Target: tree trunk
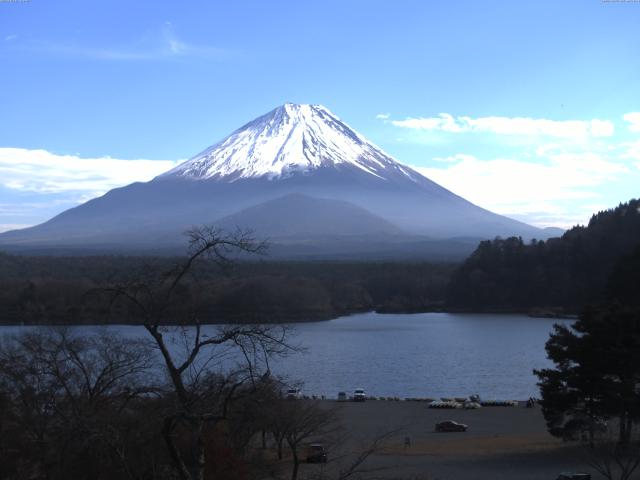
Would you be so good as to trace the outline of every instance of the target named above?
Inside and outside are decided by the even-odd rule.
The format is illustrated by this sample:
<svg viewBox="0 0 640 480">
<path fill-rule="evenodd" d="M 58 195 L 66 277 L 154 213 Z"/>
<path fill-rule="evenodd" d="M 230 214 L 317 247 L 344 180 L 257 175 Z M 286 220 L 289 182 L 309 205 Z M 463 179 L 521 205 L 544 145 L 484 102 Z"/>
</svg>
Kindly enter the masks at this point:
<svg viewBox="0 0 640 480">
<path fill-rule="evenodd" d="M 278 438 L 277 441 L 277 447 L 278 459 L 281 460 L 282 460 L 283 456 L 283 440 L 282 438 Z"/>
<path fill-rule="evenodd" d="M 622 412 L 619 419 L 619 443 L 622 447 L 626 447 L 629 443 L 630 433 L 628 429 L 628 421 L 630 420 L 629 416 L 627 412 Z"/>
<path fill-rule="evenodd" d="M 632 415 L 628 413 L 627 418 L 627 425 L 626 429 L 627 437 L 627 443 L 630 443 L 632 437 L 633 423 Z"/>
<path fill-rule="evenodd" d="M 195 480 L 204 480 L 205 468 L 206 463 L 205 450 L 204 440 L 203 435 L 203 426 L 201 421 L 196 428 L 196 464 L 194 473 L 193 478 Z"/>
<path fill-rule="evenodd" d="M 173 441 L 172 435 L 173 431 L 173 420 L 168 418 L 164 422 L 164 426 L 162 431 L 165 442 L 169 451 L 170 457 L 172 458 L 173 462 L 177 469 L 181 480 L 192 480 L 188 469 L 185 464 L 179 451 Z"/>
<path fill-rule="evenodd" d="M 298 471 L 299 467 L 299 461 L 297 452 L 297 448 L 292 448 L 293 460 L 294 463 L 293 467 L 291 480 L 297 480 Z"/>
</svg>

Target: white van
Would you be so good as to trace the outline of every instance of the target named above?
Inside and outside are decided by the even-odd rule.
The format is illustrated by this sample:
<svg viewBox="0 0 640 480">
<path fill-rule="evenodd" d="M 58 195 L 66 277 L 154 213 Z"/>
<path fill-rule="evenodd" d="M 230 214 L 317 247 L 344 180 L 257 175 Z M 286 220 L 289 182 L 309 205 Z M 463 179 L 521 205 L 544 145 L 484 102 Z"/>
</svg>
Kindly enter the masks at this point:
<svg viewBox="0 0 640 480">
<path fill-rule="evenodd" d="M 360 388 L 356 388 L 354 392 L 353 399 L 355 401 L 365 401 L 366 399 L 366 395 L 364 389 Z"/>
</svg>

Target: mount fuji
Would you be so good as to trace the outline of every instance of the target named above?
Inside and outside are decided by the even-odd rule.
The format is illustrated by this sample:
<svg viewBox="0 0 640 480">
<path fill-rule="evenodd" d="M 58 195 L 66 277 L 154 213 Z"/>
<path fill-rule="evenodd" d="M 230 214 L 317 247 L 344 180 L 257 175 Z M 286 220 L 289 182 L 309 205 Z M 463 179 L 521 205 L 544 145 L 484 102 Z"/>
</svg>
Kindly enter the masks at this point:
<svg viewBox="0 0 640 480">
<path fill-rule="evenodd" d="M 405 247 L 413 252 L 429 250 L 430 246 L 454 242 L 470 243 L 462 239 L 492 238 L 498 236 L 548 237 L 545 231 L 478 207 L 435 183 L 390 156 L 347 125 L 324 106 L 287 103 L 255 119 L 177 167 L 145 183 L 136 183 L 112 190 L 100 197 L 68 210 L 40 225 L 0 234 L 0 245 L 22 248 L 63 248 L 145 250 L 184 246 L 183 232 L 194 225 L 217 224 L 224 228 L 252 228 L 257 236 L 268 236 L 272 242 L 300 255 L 325 253 L 350 255 L 354 252 L 400 251 Z"/>
</svg>

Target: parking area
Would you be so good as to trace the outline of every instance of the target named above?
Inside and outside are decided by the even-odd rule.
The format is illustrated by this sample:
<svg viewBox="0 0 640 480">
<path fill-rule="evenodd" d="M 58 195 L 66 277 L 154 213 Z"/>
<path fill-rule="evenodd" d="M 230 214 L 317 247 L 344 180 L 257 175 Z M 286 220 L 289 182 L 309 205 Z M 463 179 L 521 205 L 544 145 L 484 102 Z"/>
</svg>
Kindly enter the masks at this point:
<svg viewBox="0 0 640 480">
<path fill-rule="evenodd" d="M 593 474 L 594 480 L 599 477 L 585 466 L 585 453 L 581 448 L 566 444 L 550 436 L 539 408 L 525 408 L 523 404 L 510 407 L 503 406 L 485 407 L 476 410 L 454 409 L 429 409 L 425 402 L 399 401 L 346 402 L 324 401 L 323 406 L 336 409 L 349 439 L 343 446 L 343 452 L 334 452 L 334 456 L 348 454 L 341 462 L 343 467 L 348 463 L 347 458 L 363 450 L 382 434 L 393 432 L 385 440 L 383 449 L 368 459 L 367 466 L 376 470 L 375 478 L 442 480 L 514 479 L 555 480 L 563 471 L 585 471 Z M 467 432 L 435 432 L 435 423 L 451 420 L 469 425 Z M 305 469 L 310 475 L 314 466 L 310 465 Z"/>
</svg>

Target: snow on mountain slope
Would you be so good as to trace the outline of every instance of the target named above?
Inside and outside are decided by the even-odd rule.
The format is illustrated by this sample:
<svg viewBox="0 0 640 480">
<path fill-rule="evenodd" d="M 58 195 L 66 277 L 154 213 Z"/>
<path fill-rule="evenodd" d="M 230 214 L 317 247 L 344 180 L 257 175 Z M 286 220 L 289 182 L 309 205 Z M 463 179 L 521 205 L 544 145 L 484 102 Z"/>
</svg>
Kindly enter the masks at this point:
<svg viewBox="0 0 640 480">
<path fill-rule="evenodd" d="M 401 175 L 413 181 L 420 181 L 421 175 L 396 161 L 345 124 L 325 107 L 320 105 L 303 105 L 287 103 L 245 125 L 214 145 L 160 177 L 182 177 L 192 179 L 220 179 L 231 182 L 240 179 L 256 177 L 285 178 L 296 173 L 305 173 L 324 167 L 352 166 L 381 179 Z"/>
<path fill-rule="evenodd" d="M 282 236 L 311 239 L 319 245 L 330 236 L 351 237 L 351 248 L 358 249 L 353 238 L 360 238 L 361 246 L 373 241 L 396 242 L 399 237 L 425 236 L 434 239 L 461 237 L 485 238 L 518 235 L 528 238 L 546 238 L 544 231 L 486 210 L 469 202 L 395 160 L 349 127 L 323 106 L 286 104 L 250 122 L 216 144 L 170 171 L 147 183 L 136 183 L 109 191 L 104 195 L 61 213 L 43 224 L 26 229 L 0 234 L 0 245 L 44 245 L 93 247 L 97 245 L 142 246 L 180 245 L 184 243 L 182 232 L 193 226 L 221 222 L 231 227 L 238 226 L 257 229 L 272 237 Z"/>
</svg>

